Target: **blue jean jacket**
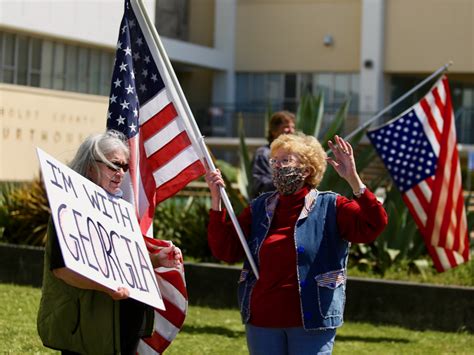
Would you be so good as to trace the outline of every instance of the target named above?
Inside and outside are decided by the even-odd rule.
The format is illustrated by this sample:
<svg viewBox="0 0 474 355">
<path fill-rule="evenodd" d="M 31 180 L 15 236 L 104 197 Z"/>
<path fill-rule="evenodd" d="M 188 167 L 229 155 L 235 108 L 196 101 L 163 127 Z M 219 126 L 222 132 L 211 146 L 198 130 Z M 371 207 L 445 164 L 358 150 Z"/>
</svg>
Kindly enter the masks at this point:
<svg viewBox="0 0 474 355">
<path fill-rule="evenodd" d="M 297 256 L 297 271 L 301 309 L 303 325 L 306 330 L 328 329 L 342 326 L 345 301 L 346 275 L 347 257 L 350 243 L 339 236 L 336 219 L 336 194 L 331 192 L 320 192 L 312 189 L 305 198 L 305 204 L 295 225 L 295 248 Z M 268 232 L 278 200 L 278 192 L 263 194 L 251 203 L 251 213 L 252 217 L 251 232 L 247 242 L 258 269 L 259 261 L 259 251 Z M 239 281 L 238 295 L 242 319 L 244 323 L 248 323 L 250 316 L 250 299 L 253 288 L 257 281 L 248 261 L 246 259 Z"/>
</svg>

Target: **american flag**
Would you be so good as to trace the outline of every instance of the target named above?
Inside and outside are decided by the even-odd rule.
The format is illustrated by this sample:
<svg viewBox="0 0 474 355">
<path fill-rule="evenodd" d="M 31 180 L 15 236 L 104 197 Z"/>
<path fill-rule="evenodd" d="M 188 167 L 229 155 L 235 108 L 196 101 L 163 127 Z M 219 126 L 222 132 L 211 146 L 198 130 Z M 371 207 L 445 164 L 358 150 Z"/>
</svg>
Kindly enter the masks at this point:
<svg viewBox="0 0 474 355">
<path fill-rule="evenodd" d="M 202 155 L 193 133 L 189 126 L 189 119 L 181 108 L 176 89 L 166 68 L 165 62 L 157 47 L 147 20 L 136 0 L 126 0 L 124 15 L 120 26 L 107 117 L 107 128 L 121 131 L 127 136 L 130 149 L 130 169 L 122 186 L 125 198 L 135 205 L 143 236 L 151 236 L 153 219 L 156 204 L 175 194 L 191 181 L 204 174 L 205 170 L 200 158 Z M 140 351 L 152 348 L 161 353 L 176 336 L 183 323 L 187 309 L 187 296 L 183 270 L 159 268 L 155 272 L 167 311 L 155 310 L 155 331 L 152 338 L 148 338 L 141 342 Z M 170 243 L 145 237 L 146 244 L 150 252 L 157 252 Z"/>
<path fill-rule="evenodd" d="M 461 176 L 453 112 L 448 80 L 445 75 L 437 82 L 426 96 L 398 117 L 383 126 L 369 131 L 368 136 L 389 171 L 420 231 L 437 271 L 445 271 L 469 260 L 469 244 L 466 214 L 464 204 Z"/>
<path fill-rule="evenodd" d="M 318 286 L 325 287 L 333 289 L 335 289 L 345 282 L 346 280 L 346 273 L 344 269 L 340 269 L 342 270 L 337 270 L 324 273 L 316 276 L 315 279 L 318 285 Z"/>
</svg>

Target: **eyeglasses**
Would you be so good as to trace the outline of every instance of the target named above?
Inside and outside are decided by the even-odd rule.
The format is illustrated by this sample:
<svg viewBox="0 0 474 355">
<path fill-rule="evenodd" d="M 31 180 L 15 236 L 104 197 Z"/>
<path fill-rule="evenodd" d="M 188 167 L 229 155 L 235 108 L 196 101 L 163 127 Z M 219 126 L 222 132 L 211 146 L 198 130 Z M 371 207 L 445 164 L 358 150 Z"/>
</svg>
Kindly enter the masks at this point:
<svg viewBox="0 0 474 355">
<path fill-rule="evenodd" d="M 129 164 L 125 163 L 126 164 L 123 164 L 119 162 L 110 162 L 114 165 L 112 166 L 107 163 L 100 160 L 94 160 L 99 163 L 105 164 L 108 169 L 114 172 L 118 172 L 121 168 L 125 174 L 129 169 Z"/>
<path fill-rule="evenodd" d="M 270 158 L 269 161 L 271 167 L 274 167 L 278 165 L 282 167 L 286 167 L 294 165 L 298 163 L 298 159 L 296 157 L 292 156 L 288 156 L 281 159 Z"/>
</svg>

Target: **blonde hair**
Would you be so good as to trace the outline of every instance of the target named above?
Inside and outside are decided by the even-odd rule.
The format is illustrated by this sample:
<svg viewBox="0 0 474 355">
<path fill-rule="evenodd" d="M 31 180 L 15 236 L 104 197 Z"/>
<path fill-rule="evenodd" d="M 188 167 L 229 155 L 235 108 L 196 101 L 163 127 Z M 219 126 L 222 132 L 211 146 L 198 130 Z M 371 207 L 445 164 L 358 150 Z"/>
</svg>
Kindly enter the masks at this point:
<svg viewBox="0 0 474 355">
<path fill-rule="evenodd" d="M 326 158 L 327 156 L 322 146 L 316 138 L 312 136 L 305 135 L 302 133 L 298 133 L 294 134 L 289 134 L 281 135 L 273 141 L 270 147 L 272 156 L 277 150 L 282 150 L 296 154 L 299 158 L 303 166 L 309 169 L 310 173 L 305 182 L 313 188 L 317 187 L 320 183 L 326 170 L 327 164 Z"/>
</svg>

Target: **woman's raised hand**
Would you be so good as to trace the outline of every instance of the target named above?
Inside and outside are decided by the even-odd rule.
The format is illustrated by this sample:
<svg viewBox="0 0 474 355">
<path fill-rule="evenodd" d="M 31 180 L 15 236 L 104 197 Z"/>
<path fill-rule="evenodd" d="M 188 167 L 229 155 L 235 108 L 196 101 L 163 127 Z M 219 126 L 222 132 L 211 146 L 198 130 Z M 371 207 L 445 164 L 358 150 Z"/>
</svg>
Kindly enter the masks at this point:
<svg viewBox="0 0 474 355">
<path fill-rule="evenodd" d="M 334 158 L 328 157 L 327 160 L 330 165 L 335 169 L 339 176 L 343 178 L 350 184 L 354 191 L 359 189 L 357 188 L 363 184 L 357 172 L 355 162 L 353 149 L 350 143 L 346 141 L 342 138 L 337 135 L 334 138 L 334 142 L 328 141 L 329 148 L 330 148 L 334 155 Z"/>
</svg>

